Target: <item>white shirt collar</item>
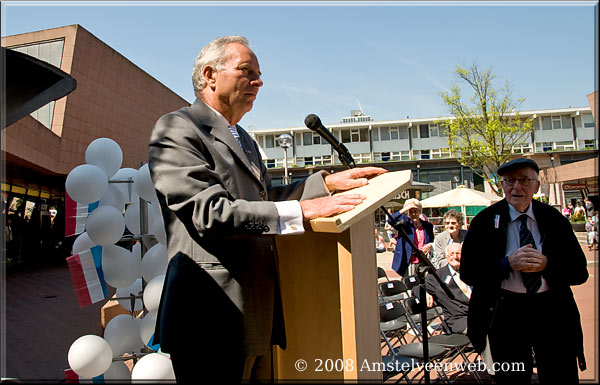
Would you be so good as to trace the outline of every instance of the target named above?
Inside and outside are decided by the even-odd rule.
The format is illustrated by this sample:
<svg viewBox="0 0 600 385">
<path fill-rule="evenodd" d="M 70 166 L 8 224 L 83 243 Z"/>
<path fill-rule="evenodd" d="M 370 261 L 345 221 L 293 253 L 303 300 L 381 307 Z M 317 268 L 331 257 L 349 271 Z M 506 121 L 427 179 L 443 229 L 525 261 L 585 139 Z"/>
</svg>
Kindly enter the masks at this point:
<svg viewBox="0 0 600 385">
<path fill-rule="evenodd" d="M 526 211 L 522 213 L 520 212 L 510 204 L 509 205 L 509 213 L 511 221 L 515 221 L 517 219 L 522 215 L 525 214 L 530 218 L 535 221 L 535 217 L 533 213 L 531 201 L 530 203 L 527 210 Z"/>
<path fill-rule="evenodd" d="M 446 265 L 448 266 L 450 273 L 451 276 L 453 276 L 458 273 L 455 269 L 454 270 L 450 264 Z"/>
<path fill-rule="evenodd" d="M 229 127 L 236 127 L 235 125 L 231 125 L 225 117 L 218 111 L 209 105 L 205 103 L 210 109 L 216 113 L 219 118 L 223 120 L 225 124 Z"/>
</svg>

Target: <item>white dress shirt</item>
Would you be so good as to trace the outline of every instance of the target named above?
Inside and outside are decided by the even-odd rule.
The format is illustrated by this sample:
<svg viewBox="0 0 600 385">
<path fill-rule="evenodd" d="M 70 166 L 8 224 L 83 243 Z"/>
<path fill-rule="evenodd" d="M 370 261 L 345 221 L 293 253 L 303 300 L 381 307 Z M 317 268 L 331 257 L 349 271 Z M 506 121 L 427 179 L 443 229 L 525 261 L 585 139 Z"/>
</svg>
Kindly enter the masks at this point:
<svg viewBox="0 0 600 385">
<path fill-rule="evenodd" d="M 471 287 L 463 282 L 464 281 L 460 280 L 459 273 L 448 264 L 449 271 L 451 276 L 461 291 L 470 299 L 471 295 Z M 449 281 L 445 283 L 448 285 Z"/>
<path fill-rule="evenodd" d="M 511 205 L 509 203 L 509 213 L 511 221 L 509 222 L 507 230 L 507 243 L 505 256 L 508 256 L 520 248 L 520 230 L 521 222 L 518 218 L 523 214 L 528 215 L 527 222 L 527 226 L 531 233 L 536 244 L 536 249 L 541 252 L 543 240 L 540 235 L 538 227 L 532 208 L 531 203 L 525 212 L 521 213 Z M 509 275 L 507 279 L 503 280 L 501 284 L 501 288 L 512 292 L 521 293 L 527 293 L 526 289 L 523 283 L 522 276 L 520 271 L 512 271 Z M 542 283 L 537 293 L 549 290 L 548 284 L 542 275 L 541 280 Z"/>
</svg>

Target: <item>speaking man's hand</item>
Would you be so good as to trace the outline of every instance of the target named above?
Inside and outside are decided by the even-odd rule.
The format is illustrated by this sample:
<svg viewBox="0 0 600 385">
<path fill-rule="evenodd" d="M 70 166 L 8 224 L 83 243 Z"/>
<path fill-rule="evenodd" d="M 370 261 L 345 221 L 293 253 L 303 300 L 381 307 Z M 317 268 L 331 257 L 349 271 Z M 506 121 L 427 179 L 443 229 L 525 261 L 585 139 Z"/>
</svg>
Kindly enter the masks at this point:
<svg viewBox="0 0 600 385">
<path fill-rule="evenodd" d="M 368 184 L 368 178 L 376 176 L 387 172 L 387 169 L 376 167 L 364 167 L 360 168 L 355 168 L 331 174 L 327 174 L 324 178 L 326 185 L 330 192 L 339 191 L 343 191 L 362 186 Z"/>
<path fill-rule="evenodd" d="M 303 220 L 308 220 L 320 217 L 326 217 L 342 213 L 354 209 L 359 204 L 363 202 L 366 198 L 363 194 L 349 194 L 336 195 L 301 201 L 299 202 L 302 210 Z"/>
</svg>

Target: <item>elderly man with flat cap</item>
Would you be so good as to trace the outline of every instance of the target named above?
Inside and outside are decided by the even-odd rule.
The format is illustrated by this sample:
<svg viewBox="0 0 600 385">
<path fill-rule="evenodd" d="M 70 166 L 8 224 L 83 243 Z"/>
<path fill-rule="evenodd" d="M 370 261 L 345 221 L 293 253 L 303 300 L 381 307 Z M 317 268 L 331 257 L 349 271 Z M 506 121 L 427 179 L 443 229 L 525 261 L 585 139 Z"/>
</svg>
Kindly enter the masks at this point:
<svg viewBox="0 0 600 385">
<path fill-rule="evenodd" d="M 578 309 L 570 286 L 584 283 L 588 277 L 585 255 L 567 219 L 555 208 L 532 199 L 539 187 L 538 175 L 539 167 L 532 159 L 517 158 L 501 166 L 496 172 L 502 177 L 502 186 L 505 198 L 479 213 L 472 221 L 463 245 L 460 278 L 472 288 L 468 316 L 468 335 L 477 351 L 482 352 L 488 343 L 493 360 L 496 364 L 496 382 L 530 383 L 535 359 L 539 382 L 573 383 L 578 381 L 578 367 L 585 371 L 585 361 L 583 351 L 583 336 Z"/>
</svg>

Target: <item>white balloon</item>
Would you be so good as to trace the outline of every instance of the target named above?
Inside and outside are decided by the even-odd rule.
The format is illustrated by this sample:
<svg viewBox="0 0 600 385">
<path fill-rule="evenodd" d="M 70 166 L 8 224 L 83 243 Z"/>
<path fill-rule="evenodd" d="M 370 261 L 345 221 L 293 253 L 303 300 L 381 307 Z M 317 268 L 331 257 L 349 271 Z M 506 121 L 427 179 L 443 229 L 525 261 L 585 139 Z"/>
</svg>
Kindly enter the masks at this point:
<svg viewBox="0 0 600 385">
<path fill-rule="evenodd" d="M 158 202 L 154 185 L 151 178 L 148 164 L 144 164 L 144 165 L 140 167 L 134 179 L 134 185 L 136 190 L 140 197 L 150 202 Z"/>
<path fill-rule="evenodd" d="M 125 212 L 125 216 L 124 218 L 127 229 L 132 233 L 136 235 L 140 235 L 140 207 L 139 202 L 132 202 L 127 208 Z"/>
<path fill-rule="evenodd" d="M 144 290 L 143 295 L 143 301 L 146 308 L 149 312 L 157 311 L 159 307 L 165 276 L 164 274 L 155 277 L 147 284 Z"/>
<path fill-rule="evenodd" d="M 121 382 L 130 382 L 131 378 L 131 373 L 126 364 L 122 361 L 114 361 L 110 366 L 107 371 L 103 373 L 104 380 L 111 380 L 115 381 L 118 380 Z"/>
<path fill-rule="evenodd" d="M 110 179 L 114 181 L 119 180 L 127 180 L 131 177 L 132 183 L 112 183 L 115 185 L 121 190 L 125 198 L 126 203 L 137 202 L 139 201 L 139 197 L 133 185 L 133 180 L 136 175 L 138 170 L 131 168 L 122 168 L 115 173 Z"/>
<path fill-rule="evenodd" d="M 68 194 L 75 202 L 82 204 L 89 204 L 98 201 L 105 193 L 108 187 L 108 179 L 101 169 L 93 165 L 88 164 L 84 164 L 78 166 L 71 170 L 66 178 L 65 187 Z"/>
<path fill-rule="evenodd" d="M 97 138 L 88 145 L 85 154 L 86 163 L 99 167 L 109 179 L 118 171 L 122 164 L 123 156 L 120 146 L 113 140 L 109 138 Z"/>
<path fill-rule="evenodd" d="M 93 378 L 105 372 L 111 364 L 113 355 L 110 346 L 107 341 L 100 337 L 95 335 L 84 335 L 73 342 L 68 351 L 68 362 L 70 367 L 78 376 L 86 378 Z"/>
<path fill-rule="evenodd" d="M 73 244 L 72 249 L 72 255 L 74 255 L 86 250 L 90 249 L 97 245 L 88 237 L 90 236 L 86 233 L 88 232 L 83 232 L 76 238 Z"/>
<path fill-rule="evenodd" d="M 86 223 L 86 230 L 90 239 L 98 245 L 106 246 L 111 245 L 119 241 L 124 233 L 125 225 L 122 213 L 112 206 L 103 206 L 95 209 L 89 216 Z"/>
<path fill-rule="evenodd" d="M 132 249 L 132 253 L 136 259 L 137 261 L 141 263 L 141 244 L 138 242 L 137 242 L 133 245 Z"/>
<path fill-rule="evenodd" d="M 113 183 L 109 183 L 108 187 L 104 195 L 99 202 L 99 206 L 110 206 L 114 207 L 121 212 L 123 212 L 125 205 L 125 196 L 122 191 L 117 185 Z"/>
<path fill-rule="evenodd" d="M 141 268 L 142 276 L 146 282 L 150 282 L 154 277 L 161 275 L 165 275 L 166 273 L 168 262 L 167 249 L 162 243 L 158 243 L 146 251 L 142 259 L 141 264 Z"/>
<path fill-rule="evenodd" d="M 159 216 L 155 216 L 150 222 L 149 232 L 154 235 L 158 242 L 164 245 L 168 244 L 167 243 L 167 237 L 165 228 L 163 218 Z"/>
<path fill-rule="evenodd" d="M 151 348 L 152 344 L 150 343 L 153 339 L 156 322 L 157 317 L 157 313 L 156 311 L 150 312 L 144 316 L 140 323 L 139 327 L 140 331 L 140 337 L 143 342 L 146 346 Z"/>
<path fill-rule="evenodd" d="M 140 331 L 138 321 L 129 315 L 121 314 L 111 319 L 107 325 L 104 332 L 104 338 L 110 346 L 114 357 L 117 357 L 125 353 L 130 353 L 136 351 L 142 344 L 140 336 Z"/>
<path fill-rule="evenodd" d="M 146 355 L 139 360 L 133 368 L 132 373 L 132 380 L 175 380 L 175 376 L 172 365 L 171 360 L 167 357 L 161 354 L 155 353 L 151 353 Z"/>
<path fill-rule="evenodd" d="M 132 285 L 140 275 L 140 263 L 130 251 L 115 245 L 111 245 L 103 247 L 102 260 L 102 265 L 105 281 L 114 288 L 125 288 Z"/>
<path fill-rule="evenodd" d="M 142 278 L 138 278 L 132 285 L 126 288 L 117 288 L 116 293 L 116 297 L 128 297 L 132 294 L 136 295 L 136 296 L 142 292 Z M 119 299 L 118 302 L 122 307 L 131 312 L 131 302 L 129 299 L 123 300 Z M 141 298 L 135 300 L 134 307 L 134 311 L 142 310 L 143 306 L 143 303 Z"/>
</svg>

